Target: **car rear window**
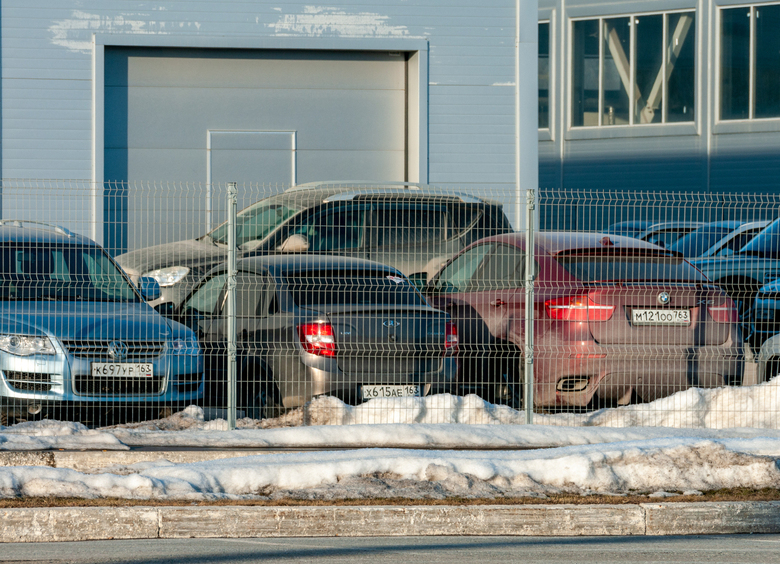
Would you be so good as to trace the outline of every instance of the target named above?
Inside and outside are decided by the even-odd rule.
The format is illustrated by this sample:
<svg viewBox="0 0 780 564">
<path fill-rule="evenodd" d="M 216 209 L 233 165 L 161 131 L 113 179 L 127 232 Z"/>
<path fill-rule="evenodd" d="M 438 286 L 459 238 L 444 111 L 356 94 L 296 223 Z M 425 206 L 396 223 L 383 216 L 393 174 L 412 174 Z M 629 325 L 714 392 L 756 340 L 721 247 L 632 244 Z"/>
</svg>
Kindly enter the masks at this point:
<svg viewBox="0 0 780 564">
<path fill-rule="evenodd" d="M 353 305 L 407 306 L 421 306 L 426 304 L 422 297 L 405 277 L 397 276 L 387 272 L 353 271 L 326 271 L 302 273 L 287 277 L 288 289 L 295 304 L 300 307 L 338 306 Z"/>
<path fill-rule="evenodd" d="M 615 281 L 628 282 L 657 281 L 672 282 L 700 282 L 708 280 L 699 271 L 682 258 L 667 256 L 652 257 L 630 256 L 567 256 L 556 259 L 570 275 L 584 282 Z"/>
</svg>

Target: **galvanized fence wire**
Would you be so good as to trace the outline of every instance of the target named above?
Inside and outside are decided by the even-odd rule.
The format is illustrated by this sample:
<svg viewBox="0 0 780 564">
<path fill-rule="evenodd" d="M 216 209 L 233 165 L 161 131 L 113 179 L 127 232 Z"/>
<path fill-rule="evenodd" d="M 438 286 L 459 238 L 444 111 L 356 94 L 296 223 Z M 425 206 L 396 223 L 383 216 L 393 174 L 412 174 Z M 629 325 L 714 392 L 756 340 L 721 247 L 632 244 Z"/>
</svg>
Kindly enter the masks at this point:
<svg viewBox="0 0 780 564">
<path fill-rule="evenodd" d="M 770 281 L 780 277 L 774 221 L 779 199 L 773 195 L 540 190 L 524 192 L 467 186 L 422 186 L 397 183 L 320 183 L 316 185 L 121 183 L 3 180 L 1 193 L 2 327 L 0 334 L 0 408 L 4 423 L 48 417 L 99 425 L 158 419 L 195 404 L 206 418 L 224 418 L 230 427 L 360 423 L 519 423 L 735 427 L 777 427 L 778 389 L 772 378 L 780 372 L 779 301 Z"/>
</svg>

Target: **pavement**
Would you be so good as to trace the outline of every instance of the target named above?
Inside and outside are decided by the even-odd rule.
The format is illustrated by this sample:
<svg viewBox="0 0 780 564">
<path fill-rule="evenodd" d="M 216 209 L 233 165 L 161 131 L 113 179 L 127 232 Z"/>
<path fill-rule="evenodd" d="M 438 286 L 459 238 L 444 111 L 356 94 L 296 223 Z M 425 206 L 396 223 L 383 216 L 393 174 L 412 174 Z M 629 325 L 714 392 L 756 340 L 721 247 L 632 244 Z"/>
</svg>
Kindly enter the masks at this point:
<svg viewBox="0 0 780 564">
<path fill-rule="evenodd" d="M 561 504 L 529 505 L 480 505 L 366 506 L 169 506 L 0 508 L 0 542 L 35 542 L 133 539 L 298 537 L 471 535 L 476 536 L 638 536 L 755 533 L 780 533 L 780 502 L 660 502 L 656 503 L 572 505 Z M 282 452 L 269 449 L 199 450 L 173 450 L 142 449 L 126 451 L 54 451 L 0 452 L 0 466 L 45 466 L 82 471 L 162 459 L 182 463 Z"/>
</svg>

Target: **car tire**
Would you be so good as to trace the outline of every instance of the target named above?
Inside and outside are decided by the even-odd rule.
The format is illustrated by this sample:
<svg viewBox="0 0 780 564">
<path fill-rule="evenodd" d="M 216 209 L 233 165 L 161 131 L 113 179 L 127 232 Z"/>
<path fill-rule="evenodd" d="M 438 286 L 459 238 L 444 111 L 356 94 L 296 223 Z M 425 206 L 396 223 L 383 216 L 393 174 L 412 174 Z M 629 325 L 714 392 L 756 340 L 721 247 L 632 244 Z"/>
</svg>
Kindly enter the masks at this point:
<svg viewBox="0 0 780 564">
<path fill-rule="evenodd" d="M 274 418 L 279 416 L 282 412 L 277 388 L 270 373 L 258 362 L 249 361 L 242 367 L 241 376 L 241 384 L 239 392 L 239 402 L 246 417 L 257 420 Z"/>
</svg>

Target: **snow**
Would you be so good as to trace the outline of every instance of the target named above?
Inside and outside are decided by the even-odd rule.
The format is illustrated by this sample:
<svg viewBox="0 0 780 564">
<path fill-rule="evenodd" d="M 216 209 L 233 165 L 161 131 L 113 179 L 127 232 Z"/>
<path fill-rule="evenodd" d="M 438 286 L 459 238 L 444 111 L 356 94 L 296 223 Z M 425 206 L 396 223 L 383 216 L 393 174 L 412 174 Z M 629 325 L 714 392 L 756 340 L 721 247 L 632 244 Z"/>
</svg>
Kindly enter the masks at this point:
<svg viewBox="0 0 780 564">
<path fill-rule="evenodd" d="M 45 467 L 0 467 L 0 497 L 37 496 L 97 498 L 212 500 L 219 499 L 334 499 L 384 497 L 422 498 L 547 496 L 558 493 L 623 495 L 642 492 L 660 498 L 682 492 L 692 495 L 720 488 L 780 488 L 780 430 L 777 423 L 779 387 L 775 381 L 759 385 L 705 390 L 693 389 L 650 403 L 583 414 L 536 414 L 533 425 L 524 425 L 524 415 L 507 407 L 488 404 L 476 396 L 440 396 L 375 400 L 353 408 L 332 397 L 320 398 L 275 420 L 257 421 L 241 418 L 237 431 L 227 431 L 225 420 L 209 418 L 200 407 L 192 406 L 165 419 L 92 430 L 78 424 L 46 421 L 0 428 L 0 450 L 31 450 L 53 448 L 123 449 L 140 445 L 160 447 L 348 448 L 353 449 L 261 454 L 197 463 L 175 464 L 165 460 L 97 469 L 91 472 Z M 536 450 L 520 450 L 534 447 L 553 447 Z"/>
</svg>

